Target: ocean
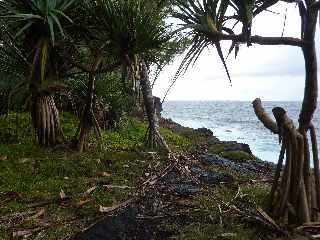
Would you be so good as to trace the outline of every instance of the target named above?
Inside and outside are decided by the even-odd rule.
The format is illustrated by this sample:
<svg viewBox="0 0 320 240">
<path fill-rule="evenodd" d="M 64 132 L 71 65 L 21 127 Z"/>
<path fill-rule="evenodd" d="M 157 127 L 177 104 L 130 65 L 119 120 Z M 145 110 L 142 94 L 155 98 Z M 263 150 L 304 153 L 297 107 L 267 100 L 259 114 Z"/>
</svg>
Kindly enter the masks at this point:
<svg viewBox="0 0 320 240">
<path fill-rule="evenodd" d="M 265 161 L 277 162 L 280 149 L 278 142 L 278 136 L 273 134 L 267 129 L 262 124 L 255 115 L 251 102 L 233 101 L 166 101 L 163 105 L 163 109 L 162 116 L 171 119 L 180 124 L 187 127 L 196 128 L 204 127 L 212 130 L 215 136 L 224 141 L 235 141 L 249 144 L 254 155 Z M 299 102 L 273 102 L 269 101 L 263 103 L 264 108 L 273 116 L 271 111 L 273 107 L 283 107 L 291 118 L 297 123 L 301 105 Z M 314 124 L 317 128 L 318 144 L 320 137 L 320 122 L 319 109 L 314 116 Z"/>
</svg>

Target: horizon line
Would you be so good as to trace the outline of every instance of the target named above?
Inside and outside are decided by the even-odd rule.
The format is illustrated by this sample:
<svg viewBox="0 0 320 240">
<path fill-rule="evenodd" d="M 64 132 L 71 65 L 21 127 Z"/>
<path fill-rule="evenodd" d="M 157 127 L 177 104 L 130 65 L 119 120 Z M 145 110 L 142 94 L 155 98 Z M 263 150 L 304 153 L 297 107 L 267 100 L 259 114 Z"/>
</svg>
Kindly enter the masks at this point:
<svg viewBox="0 0 320 240">
<path fill-rule="evenodd" d="M 232 100 L 234 99 L 226 100 L 217 99 L 217 100 L 212 99 L 206 100 L 207 99 L 199 100 L 184 100 L 178 99 L 180 100 L 174 100 L 169 99 L 164 101 L 165 102 L 197 102 L 214 102 L 212 101 L 220 102 L 224 102 L 222 101 L 229 102 L 252 102 L 255 100 Z M 304 100 L 265 100 L 261 99 L 262 102 L 301 102 Z M 320 103 L 320 101 L 317 102 Z"/>
</svg>

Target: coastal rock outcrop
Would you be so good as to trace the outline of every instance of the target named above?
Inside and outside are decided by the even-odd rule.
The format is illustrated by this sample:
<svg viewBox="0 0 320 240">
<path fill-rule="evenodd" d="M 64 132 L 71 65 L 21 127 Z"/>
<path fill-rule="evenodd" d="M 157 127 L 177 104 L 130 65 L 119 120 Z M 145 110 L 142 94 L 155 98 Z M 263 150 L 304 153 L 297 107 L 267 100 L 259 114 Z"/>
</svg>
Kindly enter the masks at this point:
<svg viewBox="0 0 320 240">
<path fill-rule="evenodd" d="M 249 154 L 252 154 L 252 152 L 249 145 L 244 143 L 239 143 L 235 141 L 223 141 L 220 143 L 225 144 L 224 152 L 225 151 L 241 151 L 245 152 Z"/>
<path fill-rule="evenodd" d="M 200 166 L 194 166 L 191 168 L 191 172 L 198 176 L 198 177 L 202 183 L 209 184 L 229 183 L 233 182 L 234 180 L 232 176 L 230 175 L 214 171 L 209 171 L 199 167 Z"/>
<path fill-rule="evenodd" d="M 271 166 L 270 164 L 262 161 L 251 160 L 238 162 L 225 158 L 218 156 L 220 155 L 212 154 L 203 154 L 199 156 L 199 160 L 208 165 L 214 165 L 231 168 L 230 169 L 238 171 L 242 173 L 248 173 L 252 172 L 253 173 L 266 172 L 270 170 Z"/>
</svg>

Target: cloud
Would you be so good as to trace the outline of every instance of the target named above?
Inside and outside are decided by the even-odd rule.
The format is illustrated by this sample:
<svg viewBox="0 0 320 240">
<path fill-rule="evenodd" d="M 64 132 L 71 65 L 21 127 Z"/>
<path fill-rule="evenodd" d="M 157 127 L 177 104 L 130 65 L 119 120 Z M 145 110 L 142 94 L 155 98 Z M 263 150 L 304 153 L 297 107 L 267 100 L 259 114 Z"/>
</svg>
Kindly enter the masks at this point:
<svg viewBox="0 0 320 240">
<path fill-rule="evenodd" d="M 236 60 L 233 55 L 228 58 L 227 64 L 231 74 L 233 82 L 233 86 L 231 88 L 222 64 L 214 48 L 205 50 L 194 66 L 190 68 L 186 74 L 180 78 L 169 94 L 167 99 L 174 100 L 251 100 L 256 97 L 260 97 L 266 100 L 301 100 L 303 95 L 304 83 L 304 61 L 301 49 L 297 47 L 285 46 L 265 46 L 255 45 L 249 48 L 245 45 L 242 45 Z M 252 31 L 253 35 L 270 36 L 281 36 L 283 30 L 283 26 L 285 26 L 284 36 L 299 37 L 300 33 L 300 19 L 298 10 L 294 4 L 287 4 L 283 3 L 273 7 L 273 11 L 281 12 L 281 14 L 276 14 L 267 12 L 255 19 Z M 154 93 L 159 96 L 163 96 L 183 57 L 178 57 L 171 66 L 165 68 L 155 86 Z M 222 44 L 225 54 L 227 53 L 231 43 L 227 42 Z M 284 24 L 285 14 L 287 11 L 287 19 L 286 24 Z"/>
</svg>

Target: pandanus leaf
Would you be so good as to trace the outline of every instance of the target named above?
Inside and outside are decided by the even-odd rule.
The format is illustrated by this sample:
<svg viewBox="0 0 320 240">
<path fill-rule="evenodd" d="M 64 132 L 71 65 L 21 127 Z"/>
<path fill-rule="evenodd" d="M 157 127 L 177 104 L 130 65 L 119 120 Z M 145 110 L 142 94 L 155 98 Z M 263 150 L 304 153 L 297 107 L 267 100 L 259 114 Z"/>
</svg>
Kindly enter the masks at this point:
<svg viewBox="0 0 320 240">
<path fill-rule="evenodd" d="M 235 9 L 240 20 L 243 26 L 242 29 L 242 34 L 247 37 L 248 41 L 251 35 L 251 29 L 253 17 L 254 7 L 254 0 L 231 0 L 231 6 Z M 249 41 L 248 44 L 249 45 L 250 45 Z"/>
<path fill-rule="evenodd" d="M 228 7 L 229 5 L 229 0 L 221 0 L 221 1 L 218 12 L 217 26 L 219 30 L 221 29 L 223 24 L 225 15 Z"/>
<path fill-rule="evenodd" d="M 17 38 L 19 36 L 25 31 L 32 26 L 32 22 L 27 22 L 16 34 L 14 38 Z"/>
<path fill-rule="evenodd" d="M 218 31 L 216 26 L 211 16 L 208 15 L 207 18 L 207 24 L 209 28 L 213 33 L 217 33 Z"/>
<path fill-rule="evenodd" d="M 181 29 L 190 29 L 190 35 L 193 35 L 192 44 L 189 50 L 183 60 L 180 66 L 174 79 L 176 79 L 179 75 L 187 70 L 191 63 L 195 63 L 203 50 L 203 49 L 209 45 L 213 45 L 216 47 L 219 57 L 222 62 L 230 82 L 231 84 L 231 79 L 227 65 L 221 49 L 220 43 L 212 38 L 212 33 L 217 33 L 222 31 L 225 20 L 226 20 L 225 15 L 231 0 L 203 0 L 201 5 L 200 1 L 188 0 L 178 0 L 178 7 L 180 11 L 174 16 L 183 22 Z M 190 24 L 190 19 L 196 19 L 194 24 Z M 236 45 L 234 45 L 231 50 L 236 47 Z"/>
<path fill-rule="evenodd" d="M 215 44 L 216 48 L 221 61 L 222 61 L 224 67 L 229 80 L 231 85 L 232 85 L 231 76 L 230 76 L 228 68 L 225 60 L 223 54 L 220 43 L 218 42 L 216 43 Z"/>
</svg>

